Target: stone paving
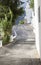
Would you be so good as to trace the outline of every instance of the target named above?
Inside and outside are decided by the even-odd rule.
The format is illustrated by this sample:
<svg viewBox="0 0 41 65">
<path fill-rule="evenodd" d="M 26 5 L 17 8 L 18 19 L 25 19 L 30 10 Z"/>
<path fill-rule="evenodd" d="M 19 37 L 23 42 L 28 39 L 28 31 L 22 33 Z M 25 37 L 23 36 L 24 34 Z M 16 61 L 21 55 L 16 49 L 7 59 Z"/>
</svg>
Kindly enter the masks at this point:
<svg viewBox="0 0 41 65">
<path fill-rule="evenodd" d="M 18 40 L 21 39 L 29 39 L 27 38 L 32 39 L 34 39 L 35 35 L 34 37 L 33 28 L 31 25 L 25 25 L 27 24 L 23 25 L 19 25 L 13 26 L 12 32 L 14 32 L 14 30 L 15 30 L 17 34 L 17 38 Z"/>
<path fill-rule="evenodd" d="M 40 62 L 38 54 L 34 43 L 32 44 L 21 44 L 23 43 L 20 44 L 16 42 L 18 44 L 13 44 L 13 43 L 8 46 L 3 46 L 5 47 L 0 48 L 0 65 L 41 65 L 41 62 Z"/>
<path fill-rule="evenodd" d="M 41 65 L 41 61 L 40 61 L 38 53 L 35 46 L 35 41 L 29 41 L 31 42 L 27 41 L 23 41 L 27 39 L 23 38 L 22 39 L 20 38 L 18 38 L 15 43 L 12 43 L 1 48 L 0 49 L 0 65 Z M 26 38 L 28 39 L 27 36 Z M 20 35 L 18 36 L 20 37 Z M 31 29 L 30 28 L 30 30 L 31 30 Z M 19 31 L 19 30 L 18 29 L 18 31 Z M 30 32 L 29 33 L 30 35 Z"/>
</svg>

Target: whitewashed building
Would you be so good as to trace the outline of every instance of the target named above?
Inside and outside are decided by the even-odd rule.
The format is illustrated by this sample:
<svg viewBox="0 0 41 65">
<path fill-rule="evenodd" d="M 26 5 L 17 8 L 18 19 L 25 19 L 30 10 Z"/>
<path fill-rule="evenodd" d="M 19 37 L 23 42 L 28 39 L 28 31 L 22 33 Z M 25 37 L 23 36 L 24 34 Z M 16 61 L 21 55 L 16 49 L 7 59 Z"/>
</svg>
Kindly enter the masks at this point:
<svg viewBox="0 0 41 65">
<path fill-rule="evenodd" d="M 33 20 L 32 24 L 34 28 L 35 37 L 35 41 L 37 42 L 35 42 L 37 50 L 39 54 L 41 60 L 41 0 L 34 0 L 34 8 L 35 16 L 33 16 Z"/>
</svg>

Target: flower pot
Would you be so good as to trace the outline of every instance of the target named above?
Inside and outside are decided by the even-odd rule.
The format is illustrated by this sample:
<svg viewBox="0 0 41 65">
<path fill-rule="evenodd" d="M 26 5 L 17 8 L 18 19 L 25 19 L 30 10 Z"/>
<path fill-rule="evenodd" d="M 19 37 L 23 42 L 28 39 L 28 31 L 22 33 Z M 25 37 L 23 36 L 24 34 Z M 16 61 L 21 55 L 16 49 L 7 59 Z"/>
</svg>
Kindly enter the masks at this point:
<svg viewBox="0 0 41 65">
<path fill-rule="evenodd" d="M 2 40 L 0 40 L 0 47 L 2 47 Z"/>
<path fill-rule="evenodd" d="M 10 42 L 15 42 L 17 35 L 15 31 L 14 30 L 14 35 L 13 33 L 10 37 Z"/>
</svg>

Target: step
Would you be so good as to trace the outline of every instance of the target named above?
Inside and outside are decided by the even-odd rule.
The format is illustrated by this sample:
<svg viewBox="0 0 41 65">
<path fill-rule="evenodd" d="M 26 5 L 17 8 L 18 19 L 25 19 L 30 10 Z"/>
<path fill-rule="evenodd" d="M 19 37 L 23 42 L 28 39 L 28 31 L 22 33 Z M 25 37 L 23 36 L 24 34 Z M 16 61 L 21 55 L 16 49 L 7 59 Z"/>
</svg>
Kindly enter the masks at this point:
<svg viewBox="0 0 41 65">
<path fill-rule="evenodd" d="M 17 44 L 35 44 L 34 40 L 33 42 L 28 42 L 30 41 L 26 42 L 17 42 Z"/>
<path fill-rule="evenodd" d="M 34 37 L 33 39 L 31 38 L 29 38 L 25 40 L 26 42 L 30 41 L 28 42 L 35 41 Z"/>
<path fill-rule="evenodd" d="M 27 41 L 35 41 L 35 38 L 31 37 L 33 38 L 23 38 L 19 37 L 21 38 L 16 38 L 16 40 Z"/>
<path fill-rule="evenodd" d="M 35 43 L 35 39 L 31 40 L 33 39 L 29 39 L 27 40 L 19 40 L 15 41 L 19 44 L 20 43 L 21 44 L 25 44 L 23 43 L 28 44 L 30 44 L 28 43 L 33 44 Z"/>
</svg>

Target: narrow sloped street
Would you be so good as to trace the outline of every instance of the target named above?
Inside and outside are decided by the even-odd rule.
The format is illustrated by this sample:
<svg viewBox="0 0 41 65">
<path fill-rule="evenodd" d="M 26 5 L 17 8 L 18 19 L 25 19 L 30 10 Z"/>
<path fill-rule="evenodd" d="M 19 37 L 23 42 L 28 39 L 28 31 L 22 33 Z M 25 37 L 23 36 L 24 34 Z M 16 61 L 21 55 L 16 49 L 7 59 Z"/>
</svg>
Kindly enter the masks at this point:
<svg viewBox="0 0 41 65">
<path fill-rule="evenodd" d="M 33 27 L 30 25 L 17 25 L 13 27 L 13 30 L 15 30 L 17 34 L 16 42 L 14 44 L 14 42 L 1 48 L 0 49 L 0 65 L 41 65 L 41 63 L 39 59 L 38 53 L 36 49 L 35 42 L 35 36 L 33 32 Z"/>
</svg>

